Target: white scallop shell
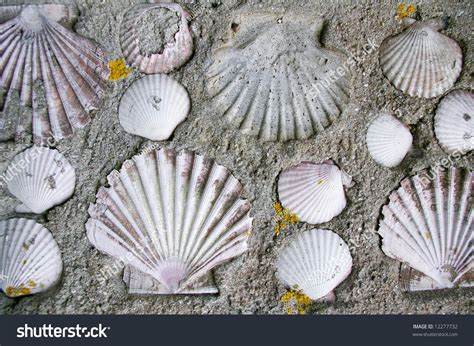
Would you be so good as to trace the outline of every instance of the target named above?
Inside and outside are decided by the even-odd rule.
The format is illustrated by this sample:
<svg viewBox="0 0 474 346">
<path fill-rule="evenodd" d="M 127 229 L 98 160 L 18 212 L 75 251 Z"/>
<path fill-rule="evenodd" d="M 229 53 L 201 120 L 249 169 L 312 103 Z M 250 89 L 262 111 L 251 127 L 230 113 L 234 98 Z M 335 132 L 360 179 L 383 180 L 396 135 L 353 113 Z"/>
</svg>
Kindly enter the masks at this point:
<svg viewBox="0 0 474 346">
<path fill-rule="evenodd" d="M 314 229 L 309 231 L 304 232 L 296 237 L 288 246 L 279 253 L 277 263 L 277 276 L 280 281 L 288 287 L 296 287 L 301 290 L 313 300 L 318 300 L 323 298 L 330 301 L 334 300 L 334 295 L 333 290 L 350 274 L 352 266 L 352 258 L 348 247 L 344 240 L 335 233 L 329 230 Z"/>
<path fill-rule="evenodd" d="M 446 26 L 444 19 L 433 19 L 425 21 L 419 21 L 409 18 L 404 18 L 404 26 L 408 28 L 401 33 L 387 38 L 380 44 L 379 53 L 380 63 L 383 73 L 396 88 L 412 96 L 427 98 L 439 96 L 452 87 L 459 76 L 462 69 L 462 51 L 457 42 L 445 35 L 438 32 Z"/>
<path fill-rule="evenodd" d="M 302 162 L 285 170 L 280 173 L 278 184 L 278 195 L 283 207 L 288 208 L 291 213 L 295 213 L 300 221 L 307 222 L 311 224 L 319 224 L 329 221 L 334 217 L 340 214 L 346 205 L 346 200 L 344 190 L 344 186 L 351 186 L 351 177 L 343 172 L 331 161 L 327 161 L 321 164 L 309 162 Z"/>
<path fill-rule="evenodd" d="M 62 270 L 62 261 L 60 252 L 58 246 L 51 233 L 46 228 L 32 220 L 20 218 L 6 220 L 0 221 L 0 287 L 7 296 L 15 297 L 37 293 L 45 291 L 57 284 L 60 278 Z"/>
<path fill-rule="evenodd" d="M 111 188 L 100 188 L 96 203 L 89 208 L 90 218 L 86 225 L 88 237 L 92 244 L 101 251 L 120 259 L 133 268 L 125 271 L 125 280 L 130 286 L 130 292 L 139 293 L 178 294 L 189 293 L 214 293 L 218 290 L 207 280 L 213 268 L 247 251 L 247 238 L 251 228 L 250 203 L 240 198 L 242 187 L 238 181 L 227 169 L 200 155 L 185 151 L 178 153 L 171 149 L 151 149 L 125 162 L 120 172 L 114 171 L 107 177 Z"/>
<path fill-rule="evenodd" d="M 160 74 L 156 74 L 143 77 L 131 85 L 122 97 L 119 108 L 119 119 L 122 126 L 127 132 L 156 141 L 165 140 L 169 138 L 178 124 L 182 122 L 188 115 L 190 108 L 190 100 L 186 89 L 176 81 L 170 77 Z"/>
<path fill-rule="evenodd" d="M 458 285 L 462 285 L 464 280 L 474 275 L 473 248 L 473 221 L 474 215 L 472 207 L 473 175 L 469 170 L 465 169 L 452 167 L 446 170 L 438 167 L 437 169 L 419 171 L 417 175 L 404 179 L 401 183 L 401 187 L 390 195 L 390 202 L 382 208 L 383 218 L 380 222 L 379 233 L 383 238 L 382 249 L 388 256 L 400 260 L 431 279 L 421 279 L 414 276 L 410 276 L 414 282 L 406 284 L 406 275 L 402 275 L 401 287 L 418 286 L 415 290 L 426 289 L 451 288 Z"/>
<path fill-rule="evenodd" d="M 190 15 L 178 4 L 174 3 L 158 3 L 156 4 L 139 4 L 130 9 L 125 15 L 121 26 L 120 43 L 127 62 L 132 66 L 147 74 L 164 73 L 168 73 L 179 68 L 188 61 L 192 54 L 193 50 L 193 43 L 192 34 L 189 28 L 188 20 L 190 19 Z M 174 37 L 175 41 L 172 43 L 167 43 L 163 52 L 149 55 L 143 55 L 140 51 L 140 42 L 137 30 L 137 24 L 142 16 L 147 12 L 158 8 L 164 8 L 177 13 L 180 17 L 179 30 Z"/>
<path fill-rule="evenodd" d="M 349 100 L 350 79 L 347 67 L 337 53 L 322 47 L 317 38 L 323 27 L 323 21 L 305 15 L 297 16 L 288 13 L 281 16 L 277 14 L 260 12 L 237 15 L 229 29 L 229 40 L 213 53 L 212 62 L 206 70 L 208 92 L 214 99 L 216 106 L 232 126 L 240 128 L 243 133 L 257 136 L 266 141 L 303 139 L 322 131 L 339 117 Z"/>
<path fill-rule="evenodd" d="M 8 21 L 0 23 L 0 71 L 2 88 L 6 90 L 5 102 L 0 115 L 0 140 L 8 140 L 15 133 L 19 135 L 31 126 L 35 144 L 46 144 L 49 138 L 59 139 L 73 135 L 73 130 L 84 126 L 90 122 L 89 111 L 98 107 L 106 87 L 105 79 L 109 76 L 110 72 L 107 66 L 107 57 L 100 47 L 95 43 L 73 32 L 69 29 L 77 19 L 78 13 L 76 6 L 56 5 L 30 5 L 26 6 L 10 6 L 0 7 L 1 18 Z"/>
<path fill-rule="evenodd" d="M 366 140 L 369 152 L 374 161 L 383 166 L 388 167 L 394 167 L 400 164 L 412 146 L 413 138 L 407 126 L 406 126 L 393 116 L 386 114 L 382 114 L 372 121 L 368 128 Z"/>
<path fill-rule="evenodd" d="M 34 146 L 15 156 L 5 172 L 4 176 L 9 191 L 23 203 L 16 208 L 16 212 L 24 212 L 40 214 L 56 205 L 63 203 L 71 197 L 74 191 L 76 178 L 74 169 L 69 163 L 63 155 L 56 150 L 43 147 Z"/>
<path fill-rule="evenodd" d="M 469 91 L 457 90 L 450 93 L 442 99 L 436 112 L 435 119 L 435 123 L 434 127 L 436 136 L 441 146 L 447 153 L 453 153 L 457 152 L 464 154 L 474 149 L 474 93 Z"/>
</svg>

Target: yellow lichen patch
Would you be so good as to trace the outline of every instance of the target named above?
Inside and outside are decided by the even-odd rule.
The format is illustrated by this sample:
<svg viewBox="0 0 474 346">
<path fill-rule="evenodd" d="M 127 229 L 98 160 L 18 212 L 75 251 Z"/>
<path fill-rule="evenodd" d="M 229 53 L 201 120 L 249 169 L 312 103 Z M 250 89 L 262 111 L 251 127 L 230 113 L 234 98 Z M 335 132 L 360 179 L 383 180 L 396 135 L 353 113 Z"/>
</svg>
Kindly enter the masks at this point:
<svg viewBox="0 0 474 346">
<path fill-rule="evenodd" d="M 400 20 L 404 19 L 403 18 L 412 16 L 416 11 L 416 10 L 415 6 L 410 4 L 408 5 L 404 3 L 401 3 L 397 8 L 397 13 L 396 17 Z"/>
<path fill-rule="evenodd" d="M 7 287 L 5 292 L 7 296 L 12 297 L 17 297 L 31 294 L 31 289 L 23 286 L 22 284 L 21 286 L 17 288 L 9 286 L 10 287 Z"/>
<path fill-rule="evenodd" d="M 250 228 L 249 230 L 247 230 L 245 234 L 246 234 L 247 237 L 250 237 L 251 233 L 252 233 Z"/>
<path fill-rule="evenodd" d="M 25 258 L 22 262 L 22 266 L 26 265 L 27 261 Z"/>
<path fill-rule="evenodd" d="M 280 299 L 284 304 L 287 310 L 287 314 L 293 314 L 296 310 L 300 314 L 305 315 L 312 302 L 310 298 L 301 291 L 295 288 L 287 291 Z"/>
<path fill-rule="evenodd" d="M 120 58 L 121 59 L 111 60 L 108 63 L 108 64 L 110 71 L 109 80 L 114 81 L 121 80 L 119 79 L 127 78 L 132 69 L 127 68 L 124 60 Z"/>
<path fill-rule="evenodd" d="M 30 279 L 29 281 L 28 279 L 27 286 L 28 286 L 32 288 L 38 287 L 37 286 L 37 284 L 34 280 Z"/>
<path fill-rule="evenodd" d="M 431 234 L 429 231 L 426 231 L 425 234 L 425 236 L 427 240 L 431 240 L 432 239 Z"/>
<path fill-rule="evenodd" d="M 288 208 L 283 208 L 281 204 L 282 203 L 276 202 L 272 205 L 275 211 L 275 221 L 274 236 L 278 236 L 285 227 L 289 226 L 289 224 L 296 224 L 299 220 L 299 219 L 296 214 L 290 212 Z"/>
<path fill-rule="evenodd" d="M 324 183 L 324 180 L 322 179 L 320 179 L 317 183 L 318 186 Z"/>
</svg>

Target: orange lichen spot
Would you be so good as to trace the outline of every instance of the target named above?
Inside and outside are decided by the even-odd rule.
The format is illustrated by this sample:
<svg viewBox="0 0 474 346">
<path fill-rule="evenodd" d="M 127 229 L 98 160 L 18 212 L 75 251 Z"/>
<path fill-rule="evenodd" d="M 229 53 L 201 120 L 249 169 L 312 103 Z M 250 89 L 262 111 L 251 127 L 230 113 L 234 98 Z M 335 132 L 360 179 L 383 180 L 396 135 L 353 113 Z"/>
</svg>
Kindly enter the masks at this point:
<svg viewBox="0 0 474 346">
<path fill-rule="evenodd" d="M 12 297 L 12 298 L 22 296 L 31 294 L 31 289 L 22 285 L 21 286 L 17 288 L 9 286 L 10 287 L 7 287 L 5 292 L 7 296 Z"/>
<path fill-rule="evenodd" d="M 404 3 L 401 3 L 397 8 L 397 13 L 396 17 L 400 20 L 401 20 L 406 17 L 410 17 L 416 12 L 416 8 L 415 6 L 410 4 L 408 5 Z"/>
<path fill-rule="evenodd" d="M 280 299 L 284 304 L 287 310 L 287 314 L 293 314 L 296 312 L 301 315 L 306 314 L 312 302 L 310 298 L 301 291 L 296 288 L 294 288 L 287 291 Z"/>
<path fill-rule="evenodd" d="M 127 78 L 132 69 L 127 68 L 126 65 L 125 61 L 121 58 L 120 59 L 112 60 L 109 61 L 108 64 L 110 71 L 109 80 L 114 81 L 121 80 L 119 79 Z"/>
<path fill-rule="evenodd" d="M 296 224 L 299 220 L 299 219 L 296 214 L 290 212 L 288 208 L 283 208 L 280 202 L 274 202 L 273 206 L 275 213 L 275 221 L 274 236 L 278 236 L 285 227 L 289 226 L 289 224 Z"/>
</svg>

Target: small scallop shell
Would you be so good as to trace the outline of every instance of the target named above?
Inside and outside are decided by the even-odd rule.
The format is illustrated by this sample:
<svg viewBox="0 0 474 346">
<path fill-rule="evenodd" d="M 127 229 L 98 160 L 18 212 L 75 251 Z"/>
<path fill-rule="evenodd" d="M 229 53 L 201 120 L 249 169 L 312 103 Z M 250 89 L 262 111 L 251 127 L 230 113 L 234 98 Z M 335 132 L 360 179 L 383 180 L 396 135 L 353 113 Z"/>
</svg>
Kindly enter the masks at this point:
<svg viewBox="0 0 474 346">
<path fill-rule="evenodd" d="M 0 113 L 0 140 L 8 140 L 32 128 L 34 144 L 46 144 L 49 138 L 61 139 L 72 135 L 75 129 L 84 127 L 91 119 L 88 113 L 99 106 L 106 89 L 106 80 L 110 73 L 108 68 L 106 55 L 97 44 L 75 33 L 69 29 L 77 20 L 78 12 L 75 5 L 30 5 L 26 6 L 10 6 L 0 7 L 0 17 L 2 21 L 0 25 L 0 71 L 2 88 L 6 90 L 5 101 Z"/>
<path fill-rule="evenodd" d="M 296 287 L 301 290 L 313 300 L 319 300 L 323 298 L 330 301 L 334 300 L 334 295 L 333 290 L 350 274 L 352 266 L 352 258 L 348 247 L 344 240 L 335 233 L 329 230 L 314 229 L 309 231 L 304 232 L 296 237 L 290 244 L 279 253 L 277 261 L 277 271 L 276 275 L 281 282 L 286 286 L 291 288 Z"/>
<path fill-rule="evenodd" d="M 186 151 L 177 152 L 172 149 L 151 149 L 125 162 L 120 172 L 114 171 L 107 177 L 111 188 L 100 188 L 96 203 L 89 208 L 90 219 L 86 223 L 87 234 L 90 241 L 99 250 L 119 259 L 127 259 L 125 265 L 133 267 L 125 270 L 124 279 L 129 286 L 129 293 L 188 294 L 217 293 L 217 289 L 209 279 L 215 267 L 247 251 L 247 239 L 251 230 L 250 203 L 240 198 L 243 188 L 236 178 L 224 167 L 203 156 Z"/>
<path fill-rule="evenodd" d="M 433 19 L 425 21 L 418 21 L 408 18 L 404 18 L 404 26 L 409 27 L 400 34 L 386 38 L 380 46 L 379 51 L 380 65 L 385 76 L 396 88 L 414 97 L 432 98 L 440 95 L 452 87 L 459 76 L 462 69 L 462 51 L 457 42 L 445 35 L 437 32 L 445 27 L 445 22 L 441 19 Z"/>
<path fill-rule="evenodd" d="M 452 167 L 448 169 L 441 168 L 420 171 L 417 175 L 404 179 L 401 183 L 401 187 L 390 195 L 390 202 L 382 208 L 383 219 L 380 221 L 378 233 L 382 236 L 382 250 L 389 256 L 405 263 L 420 273 L 407 273 L 405 269 L 400 276 L 401 287 L 405 290 L 416 290 L 449 288 L 457 286 L 465 286 L 466 280 L 472 280 L 474 273 L 473 248 L 474 213 L 472 208 L 473 174 L 466 169 Z"/>
<path fill-rule="evenodd" d="M 17 155 L 8 167 L 4 175 L 7 185 L 9 191 L 23 203 L 16 208 L 16 212 L 23 212 L 40 214 L 56 205 L 63 203 L 71 197 L 74 191 L 76 178 L 74 169 L 69 163 L 63 155 L 56 150 L 43 147 L 34 146 Z"/>
<path fill-rule="evenodd" d="M 119 110 L 119 119 L 122 126 L 127 132 L 156 141 L 165 140 L 169 138 L 178 124 L 182 122 L 188 115 L 190 108 L 190 100 L 186 89 L 176 81 L 170 77 L 160 74 L 146 76 L 133 83 L 126 91 L 121 100 Z"/>
<path fill-rule="evenodd" d="M 368 128 L 366 140 L 369 152 L 373 159 L 379 164 L 386 167 L 394 167 L 400 164 L 412 146 L 413 138 L 407 126 L 406 126 L 393 116 L 386 114 L 382 114 L 373 121 Z"/>
<path fill-rule="evenodd" d="M 446 152 L 451 153 L 459 152 L 464 154 L 474 149 L 474 93 L 469 91 L 460 90 L 456 90 L 444 97 L 440 103 L 436 112 L 435 119 L 435 123 L 434 127 L 436 136 L 441 146 Z"/>
<path fill-rule="evenodd" d="M 193 43 L 192 34 L 189 28 L 188 20 L 190 19 L 190 15 L 178 4 L 174 3 L 159 3 L 155 4 L 139 4 L 130 9 L 125 15 L 121 26 L 120 41 L 124 56 L 129 64 L 146 74 L 167 73 L 177 69 L 187 62 L 191 56 L 193 51 Z M 137 30 L 137 24 L 141 17 L 147 12 L 159 8 L 164 8 L 177 13 L 181 19 L 179 26 L 179 30 L 174 37 L 175 41 L 172 43 L 167 43 L 165 48 L 162 53 L 152 54 L 148 56 L 141 54 L 140 49 L 140 42 Z"/>
<path fill-rule="evenodd" d="M 206 70 L 208 92 L 213 99 L 216 106 L 231 126 L 238 128 L 245 134 L 257 136 L 265 141 L 284 141 L 294 139 L 304 139 L 321 132 L 335 121 L 342 113 L 349 101 L 350 87 L 349 71 L 344 63 L 347 59 L 339 53 L 322 47 L 319 37 L 323 27 L 323 21 L 308 15 L 288 13 L 284 14 L 264 13 L 260 12 L 254 13 L 238 13 L 229 27 L 229 39 L 213 52 L 212 60 Z"/>
<path fill-rule="evenodd" d="M 279 198 L 283 206 L 289 209 L 291 213 L 295 213 L 300 221 L 307 222 L 311 224 L 319 224 L 329 221 L 334 217 L 340 214 L 346 205 L 346 200 L 344 190 L 344 185 L 350 186 L 352 178 L 343 172 L 331 161 L 327 161 L 321 164 L 317 164 L 310 162 L 302 162 L 281 172 L 278 183 L 278 192 Z"/>
<path fill-rule="evenodd" d="M 10 297 L 17 297 L 42 292 L 47 290 L 59 282 L 62 270 L 62 261 L 60 252 L 58 246 L 51 233 L 46 228 L 32 220 L 20 218 L 6 220 L 0 221 L 0 288 Z"/>
</svg>

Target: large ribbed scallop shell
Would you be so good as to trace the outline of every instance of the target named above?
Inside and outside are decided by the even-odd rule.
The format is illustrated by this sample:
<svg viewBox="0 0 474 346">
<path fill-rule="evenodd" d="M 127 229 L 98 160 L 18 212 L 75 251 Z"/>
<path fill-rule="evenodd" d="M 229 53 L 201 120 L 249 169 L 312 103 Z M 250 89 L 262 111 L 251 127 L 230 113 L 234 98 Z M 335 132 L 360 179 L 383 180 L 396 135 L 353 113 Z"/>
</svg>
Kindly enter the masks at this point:
<svg viewBox="0 0 474 346">
<path fill-rule="evenodd" d="M 111 188 L 102 188 L 98 191 L 96 204 L 89 207 L 90 218 L 86 225 L 88 237 L 92 244 L 101 251 L 118 258 L 127 258 L 126 264 L 135 268 L 125 270 L 125 280 L 130 286 L 130 292 L 166 294 L 201 293 L 214 293 L 218 290 L 208 280 L 214 267 L 247 251 L 247 238 L 251 228 L 250 203 L 240 198 L 242 187 L 238 181 L 227 169 L 200 155 L 185 151 L 178 153 L 171 149 L 151 149 L 125 162 L 120 172 L 114 171 L 107 177 Z"/>
<path fill-rule="evenodd" d="M 0 71 L 2 88 L 6 90 L 5 101 L 0 116 L 0 140 L 6 140 L 25 131 L 31 131 L 27 128 L 31 126 L 35 144 L 46 144 L 48 138 L 60 139 L 72 135 L 74 129 L 84 127 L 90 120 L 89 111 L 98 107 L 106 87 L 104 80 L 109 74 L 106 55 L 97 44 L 67 29 L 77 20 L 77 10 L 75 6 L 56 5 L 1 6 L 2 19 L 9 19 L 0 24 Z M 60 23 L 65 22 L 63 27 Z"/>
<path fill-rule="evenodd" d="M 160 74 L 146 76 L 135 82 L 127 89 L 121 100 L 119 110 L 119 119 L 121 124 L 127 132 L 141 136 L 156 141 L 168 139 L 171 135 L 178 124 L 182 122 L 188 115 L 190 107 L 190 100 L 186 89 L 176 81 L 170 77 Z"/>
<path fill-rule="evenodd" d="M 427 98 L 439 96 L 452 87 L 459 76 L 462 69 L 462 50 L 456 41 L 438 32 L 446 26 L 445 21 L 441 19 L 433 19 L 425 21 L 418 21 L 408 18 L 404 18 L 404 26 L 409 27 L 400 34 L 386 38 L 380 46 L 379 51 L 380 65 L 385 76 L 396 88 L 412 96 Z"/>
<path fill-rule="evenodd" d="M 393 116 L 386 114 L 382 114 L 372 121 L 368 128 L 366 140 L 369 152 L 373 159 L 379 164 L 386 167 L 394 167 L 400 164 L 412 146 L 413 138 L 407 126 L 406 126 Z"/>
<path fill-rule="evenodd" d="M 473 223 L 474 213 L 472 208 L 473 174 L 466 169 L 452 167 L 446 170 L 441 168 L 421 171 L 415 176 L 404 179 L 401 183 L 401 187 L 390 195 L 390 202 L 382 208 L 383 218 L 380 222 L 379 233 L 383 238 L 382 249 L 390 257 L 400 260 L 422 274 L 418 275 L 401 273 L 401 287 L 412 290 L 450 288 L 457 285 L 464 286 L 468 277 L 472 278 L 474 266 L 473 257 Z M 424 279 L 419 275 L 429 276 Z"/>
<path fill-rule="evenodd" d="M 469 91 L 460 90 L 456 90 L 447 95 L 440 103 L 436 112 L 435 119 L 435 123 L 434 127 L 436 136 L 442 148 L 449 153 L 453 153 L 457 152 L 464 154 L 474 149 L 474 93 Z"/>
<path fill-rule="evenodd" d="M 279 253 L 277 263 L 277 276 L 284 285 L 291 288 L 296 287 L 301 290 L 313 300 L 318 300 L 324 298 L 330 301 L 334 301 L 334 295 L 333 290 L 350 274 L 352 266 L 352 258 L 348 247 L 344 240 L 335 233 L 329 230 L 314 229 L 309 231 L 304 232 L 296 237 L 288 246 Z"/>
<path fill-rule="evenodd" d="M 329 221 L 334 217 L 340 214 L 346 205 L 346 200 L 344 190 L 344 185 L 349 186 L 352 178 L 343 172 L 331 161 L 320 164 L 309 162 L 302 162 L 285 170 L 280 173 L 278 184 L 278 191 L 279 199 L 284 207 L 289 209 L 291 213 L 295 213 L 300 221 L 307 222 L 311 224 L 319 224 Z"/>
<path fill-rule="evenodd" d="M 218 108 L 232 126 L 237 127 L 244 133 L 257 136 L 266 141 L 303 139 L 322 131 L 338 118 L 348 102 L 350 88 L 348 74 L 339 55 L 321 46 L 317 39 L 323 27 L 322 21 L 303 15 L 286 14 L 281 16 L 267 13 L 245 13 L 238 16 L 229 27 L 229 40 L 214 52 L 210 66 L 206 69 L 207 79 L 207 88 Z"/>
<path fill-rule="evenodd" d="M 4 175 L 7 185 L 9 191 L 23 203 L 16 208 L 17 212 L 29 212 L 40 214 L 56 205 L 61 204 L 72 196 L 75 186 L 75 171 L 63 155 L 56 150 L 43 147 L 34 146 L 17 155 L 9 165 Z"/>
<path fill-rule="evenodd" d="M 32 220 L 20 218 L 6 220 L 0 221 L 0 286 L 7 296 L 16 297 L 37 293 L 45 291 L 53 286 L 59 281 L 62 270 L 62 261 L 60 252 L 58 246 L 51 233 L 41 225 Z"/>
<path fill-rule="evenodd" d="M 191 56 L 193 51 L 193 41 L 188 22 L 190 16 L 179 4 L 173 3 L 158 3 L 156 4 L 139 4 L 130 9 L 126 14 L 121 25 L 120 41 L 124 56 L 129 64 L 146 74 L 167 73 L 177 69 L 187 62 Z M 173 43 L 167 43 L 162 53 L 158 53 L 149 55 L 143 55 L 140 51 L 140 42 L 137 30 L 137 24 L 142 16 L 147 12 L 158 8 L 164 8 L 178 13 L 180 17 L 179 30 L 176 34 Z"/>
</svg>

